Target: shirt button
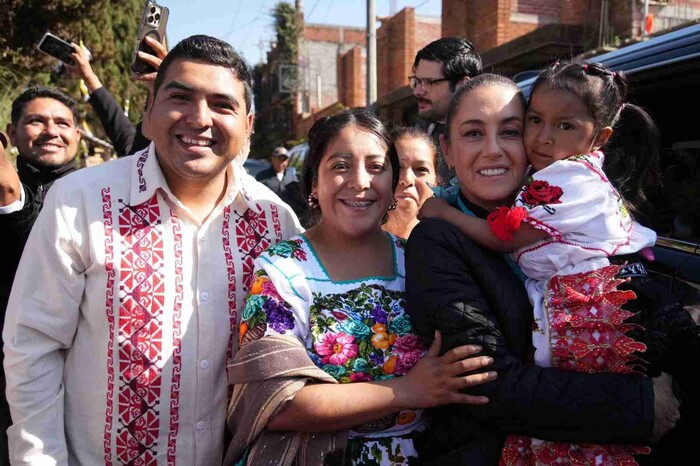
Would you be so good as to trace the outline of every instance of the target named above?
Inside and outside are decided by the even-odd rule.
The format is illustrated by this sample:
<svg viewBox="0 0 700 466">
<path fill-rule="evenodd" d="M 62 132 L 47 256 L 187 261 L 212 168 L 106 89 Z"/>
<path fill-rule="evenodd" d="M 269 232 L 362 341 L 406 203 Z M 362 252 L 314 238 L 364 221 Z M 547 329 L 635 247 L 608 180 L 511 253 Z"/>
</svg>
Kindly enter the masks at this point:
<svg viewBox="0 0 700 466">
<path fill-rule="evenodd" d="M 198 421 L 196 425 L 196 429 L 201 431 L 205 429 L 206 425 L 203 421 Z"/>
<path fill-rule="evenodd" d="M 201 296 L 202 301 L 207 301 L 209 298 L 209 293 L 207 292 L 202 292 L 200 296 Z"/>
<path fill-rule="evenodd" d="M 208 360 L 202 360 L 200 363 L 200 367 L 203 369 L 207 369 L 209 367 L 209 363 Z"/>
</svg>

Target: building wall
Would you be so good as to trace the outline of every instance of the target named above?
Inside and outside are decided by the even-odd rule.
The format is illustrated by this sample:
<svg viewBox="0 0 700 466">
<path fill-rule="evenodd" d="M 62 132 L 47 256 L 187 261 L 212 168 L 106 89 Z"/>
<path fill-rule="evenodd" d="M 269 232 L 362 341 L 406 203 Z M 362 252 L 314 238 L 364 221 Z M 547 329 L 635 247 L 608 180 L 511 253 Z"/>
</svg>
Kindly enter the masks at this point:
<svg viewBox="0 0 700 466">
<path fill-rule="evenodd" d="M 366 49 L 356 46 L 338 57 L 338 99 L 341 104 L 351 108 L 364 106 L 366 103 Z"/>
<path fill-rule="evenodd" d="M 299 61 L 300 71 L 300 89 L 301 113 L 309 113 L 328 106 L 339 100 L 338 85 L 338 56 L 357 46 L 364 48 L 366 41 L 366 33 L 364 29 L 341 26 L 306 24 L 302 32 Z"/>
<path fill-rule="evenodd" d="M 490 1 L 476 0 L 442 0 L 442 36 L 447 37 L 451 36 L 464 37 L 472 41 L 478 51 L 485 51 L 503 44 L 532 31 L 541 25 L 560 22 L 562 11 L 570 9 L 570 4 L 588 4 L 588 0 L 494 0 Z"/>
<path fill-rule="evenodd" d="M 377 31 L 377 93 L 379 97 L 397 88 L 406 86 L 408 77 L 412 72 L 412 66 L 417 52 L 427 44 L 439 38 L 441 31 L 440 18 L 416 15 L 414 8 L 404 8 L 394 16 L 381 20 L 381 25 Z"/>
<path fill-rule="evenodd" d="M 366 33 L 364 29 L 344 26 L 335 26 L 306 24 L 302 32 L 302 36 L 304 40 L 320 42 L 331 42 L 339 44 L 352 44 L 366 46 Z"/>
</svg>

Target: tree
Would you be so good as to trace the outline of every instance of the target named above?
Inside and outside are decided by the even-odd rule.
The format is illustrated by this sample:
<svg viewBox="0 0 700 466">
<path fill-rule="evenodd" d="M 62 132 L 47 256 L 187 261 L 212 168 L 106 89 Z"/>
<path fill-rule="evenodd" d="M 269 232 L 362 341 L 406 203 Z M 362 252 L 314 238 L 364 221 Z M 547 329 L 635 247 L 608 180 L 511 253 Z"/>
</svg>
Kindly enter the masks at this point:
<svg viewBox="0 0 700 466">
<path fill-rule="evenodd" d="M 143 7 L 143 0 L 96 0 L 92 1 L 72 0 L 0 0 L 0 31 L 4 31 L 0 38 L 0 84 L 13 83 L 13 87 L 0 90 L 0 117 L 4 123 L 9 120 L 9 104 L 29 83 L 40 83 L 57 87 L 79 100 L 80 96 L 78 80 L 61 69 L 57 60 L 38 51 L 35 47 L 45 32 L 49 31 L 65 40 L 78 43 L 81 39 L 93 56 L 93 67 L 105 86 L 123 106 L 129 98 L 132 120 L 140 119 L 146 96 L 146 89 L 131 80 L 129 66 L 135 45 L 138 25 Z M 96 122 L 89 111 L 84 112 Z M 94 129 L 99 128 L 99 124 L 92 124 Z"/>
<path fill-rule="evenodd" d="M 299 39 L 301 32 L 301 24 L 298 12 L 290 3 L 280 2 L 275 5 L 271 13 L 274 23 L 276 39 L 273 49 L 268 55 L 268 64 L 257 66 L 254 70 L 254 75 L 256 86 L 256 130 L 253 136 L 253 145 L 256 149 L 254 156 L 265 157 L 270 155 L 274 147 L 282 145 L 292 136 L 293 95 L 279 93 L 278 64 L 293 65 L 298 63 L 299 47 Z M 291 77 L 296 80 L 295 74 Z"/>
</svg>

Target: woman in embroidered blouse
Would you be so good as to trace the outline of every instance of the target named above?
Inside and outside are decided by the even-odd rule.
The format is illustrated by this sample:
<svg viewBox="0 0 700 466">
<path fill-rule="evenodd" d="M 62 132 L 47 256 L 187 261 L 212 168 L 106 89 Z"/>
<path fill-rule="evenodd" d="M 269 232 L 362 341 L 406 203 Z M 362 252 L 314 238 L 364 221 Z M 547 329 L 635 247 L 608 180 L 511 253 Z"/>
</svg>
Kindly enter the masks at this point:
<svg viewBox="0 0 700 466">
<path fill-rule="evenodd" d="M 455 421 L 449 416 L 459 414 L 459 410 L 437 414 L 431 440 L 425 443 L 431 451 L 422 458 L 438 458 L 435 464 L 495 464 L 503 431 L 579 444 L 539 443 L 514 438 L 501 460 L 506 464 L 538 464 L 546 459 L 569 464 L 573 456 L 581 459 L 591 453 L 603 459 L 602 448 L 580 443 L 621 443 L 647 442 L 652 436 L 657 439 L 678 421 L 677 401 L 671 394 L 669 376 L 655 377 L 652 382 L 637 375 L 598 374 L 585 363 L 595 366 L 611 354 L 636 349 L 634 341 L 620 338 L 613 348 L 612 341 L 591 342 L 605 333 L 607 322 L 589 322 L 593 320 L 561 318 L 551 327 L 567 335 L 553 351 L 551 361 L 540 358 L 535 366 L 524 364 L 532 357 L 529 332 L 537 336 L 528 302 L 514 272 L 524 278 L 514 262 L 506 257 L 507 265 L 498 255 L 471 242 L 457 228 L 432 218 L 415 228 L 407 247 L 407 308 L 420 335 L 429 336 L 437 327 L 443 331 L 446 345 L 482 342 L 499 366 L 499 379 L 470 393 L 490 394 L 490 405 L 470 408 L 462 420 L 466 440 L 451 442 L 465 449 L 452 457 L 453 463 L 439 458 L 451 447 L 440 443 L 441 423 L 455 430 Z M 503 206 L 510 205 L 522 182 L 526 164 L 523 136 L 525 102 L 518 87 L 507 78 L 485 74 L 472 79 L 455 93 L 448 112 L 448 130 L 443 148 L 447 160 L 456 166 L 457 179 L 447 191 L 440 191 L 452 206 L 476 220 Z M 651 297 L 656 284 L 644 278 L 625 284 L 643 297 L 643 302 L 629 301 L 628 306 L 640 306 L 639 318 L 647 330 L 636 335 L 654 341 L 646 355 L 651 376 L 669 368 L 668 342 L 677 336 L 697 349 L 697 330 L 682 307 L 661 294 Z M 589 300 L 598 303 L 600 317 L 623 321 L 631 316 L 618 307 L 635 294 L 630 291 L 609 291 L 621 282 L 605 275 L 602 300 Z M 561 301 L 591 294 L 596 276 L 580 288 L 560 297 Z M 604 461 L 629 457 L 630 450 L 610 448 Z M 553 262 L 567 257 L 555 253 L 544 256 Z M 688 372 L 675 367 L 674 377 Z M 572 352 L 583 356 L 579 362 L 570 356 Z M 608 431 L 600 432 L 600 425 L 605 425 Z M 589 299 L 578 305 L 584 309 Z M 624 330 L 637 330 L 632 324 Z"/>
<path fill-rule="evenodd" d="M 418 222 L 417 214 L 424 201 L 433 195 L 429 187 L 438 185 L 436 169 L 437 163 L 437 148 L 431 137 L 419 128 L 401 127 L 392 134 L 393 143 L 389 151 L 395 151 L 398 157 L 400 169 L 398 185 L 395 194 L 397 201 L 396 209 L 392 210 L 388 213 L 388 219 L 382 228 L 386 231 L 400 238 L 408 238 L 411 231 Z"/>
<path fill-rule="evenodd" d="M 495 373 L 464 376 L 464 372 L 485 366 L 490 360 L 478 357 L 465 359 L 479 349 L 472 346 L 456 348 L 438 358 L 440 335 L 430 349 L 417 337 L 404 310 L 404 282 L 403 241 L 381 230 L 381 223 L 392 203 L 398 177 L 398 161 L 395 154 L 387 154 L 390 139 L 378 119 L 368 111 L 353 110 L 318 121 L 309 133 L 310 150 L 302 173 L 302 186 L 317 217 L 317 223 L 304 234 L 270 248 L 255 260 L 256 273 L 240 324 L 241 350 L 230 366 L 234 390 L 229 420 L 235 436 L 226 461 L 239 461 L 244 448 L 248 465 L 264 461 L 284 462 L 289 457 L 302 464 L 321 464 L 333 457 L 341 464 L 416 464 L 414 440 L 427 425 L 422 408 L 451 403 L 487 403 L 487 398 L 464 395 L 458 390 L 495 378 Z M 252 392 L 264 392 L 284 377 L 237 380 L 238 367 L 271 350 L 262 346 L 266 341 L 283 344 L 279 335 L 296 337 L 313 364 L 292 363 L 293 357 L 268 357 L 285 377 L 299 374 L 321 383 L 307 384 L 284 396 L 275 409 L 253 423 L 261 427 L 242 441 L 235 440 L 251 427 L 241 420 L 246 417 L 243 399 Z M 297 438 L 279 449 L 273 434 Z M 293 452 L 283 458 L 264 456 L 275 449 Z M 317 449 L 314 445 L 323 441 L 323 432 L 334 437 Z M 268 370 L 262 362 L 247 373 Z M 251 412 L 268 404 L 263 400 Z"/>
</svg>

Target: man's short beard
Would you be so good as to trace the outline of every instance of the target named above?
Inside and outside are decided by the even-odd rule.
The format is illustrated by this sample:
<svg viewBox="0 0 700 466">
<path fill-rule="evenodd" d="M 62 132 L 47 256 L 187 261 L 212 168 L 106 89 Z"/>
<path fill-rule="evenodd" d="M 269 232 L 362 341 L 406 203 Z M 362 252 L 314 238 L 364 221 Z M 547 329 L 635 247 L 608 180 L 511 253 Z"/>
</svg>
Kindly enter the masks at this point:
<svg viewBox="0 0 700 466">
<path fill-rule="evenodd" d="M 419 111 L 418 114 L 420 118 L 429 122 L 431 122 L 436 123 L 444 120 L 446 116 L 438 116 L 433 108 L 430 109 L 422 112 Z"/>
</svg>

